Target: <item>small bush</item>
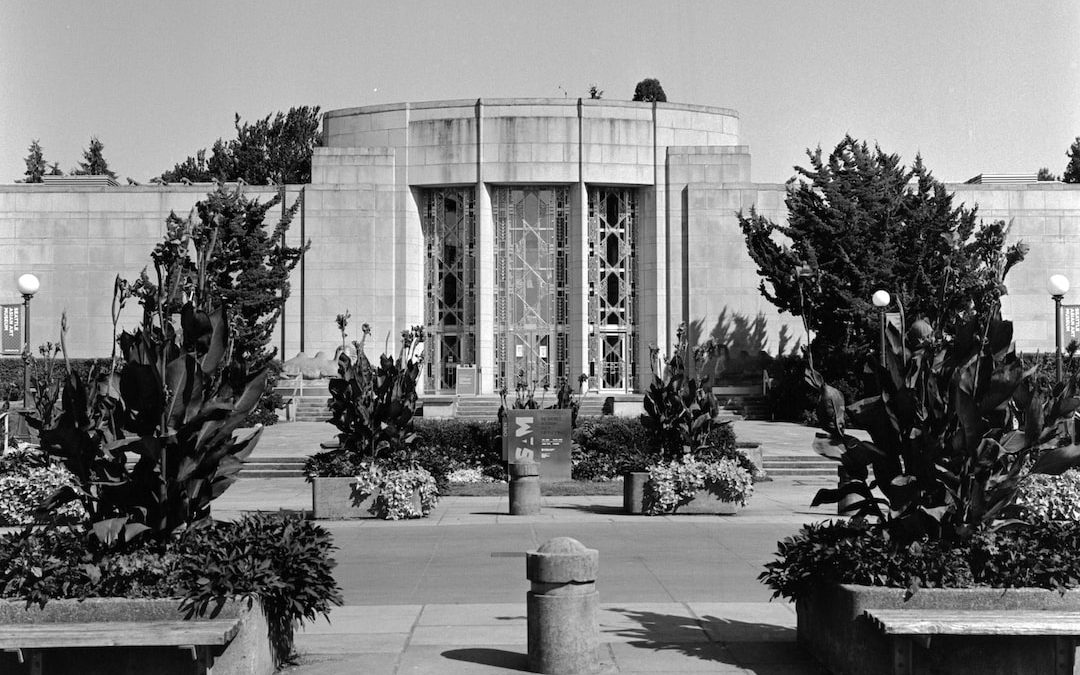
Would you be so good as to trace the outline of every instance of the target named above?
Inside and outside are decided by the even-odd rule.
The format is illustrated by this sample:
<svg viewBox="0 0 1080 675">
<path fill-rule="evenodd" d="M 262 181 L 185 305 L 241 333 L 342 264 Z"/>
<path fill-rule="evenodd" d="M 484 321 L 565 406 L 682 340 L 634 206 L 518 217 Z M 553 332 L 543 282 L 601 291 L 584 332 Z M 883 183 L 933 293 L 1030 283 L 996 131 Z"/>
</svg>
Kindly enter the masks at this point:
<svg viewBox="0 0 1080 675">
<path fill-rule="evenodd" d="M 806 525 L 797 534 L 778 543 L 778 560 L 767 563 L 758 579 L 774 590 L 773 597 L 783 597 L 793 600 L 809 596 L 815 588 L 842 583 L 904 588 L 912 592 L 921 587 L 965 588 L 974 585 L 974 580 L 965 550 L 950 547 L 942 541 L 921 540 L 904 545 L 891 538 L 884 529 L 860 520 L 840 520 Z"/>
<path fill-rule="evenodd" d="M 245 419 L 243 426 L 254 426 L 259 423 L 266 427 L 278 423 L 278 411 L 286 406 L 285 399 L 275 390 L 282 368 L 281 360 L 272 360 L 267 365 L 267 378 L 265 390 L 258 403 Z"/>
<path fill-rule="evenodd" d="M 30 446 L 24 445 L 4 452 L 0 448 L 0 526 L 15 526 L 32 524 L 38 520 L 34 512 L 43 501 L 58 489 L 75 485 L 74 476 L 58 461 Z M 83 521 L 87 515 L 79 502 L 69 502 L 59 507 L 51 518 L 66 523 Z"/>
<path fill-rule="evenodd" d="M 239 521 L 214 523 L 190 529 L 181 538 L 183 553 L 180 564 L 180 576 L 185 595 L 181 607 L 192 615 L 206 615 L 229 598 L 243 596 L 261 599 L 267 616 L 276 665 L 290 661 L 293 656 L 294 622 L 314 621 L 318 615 L 328 616 L 332 604 L 342 605 L 341 591 L 331 572 L 336 562 L 329 556 L 335 548 L 329 532 L 317 524 L 304 520 L 259 514 L 243 516 Z"/>
<path fill-rule="evenodd" d="M 628 418 L 613 416 L 581 418 L 574 433 L 575 444 L 572 465 L 572 477 L 577 480 L 589 480 L 593 481 L 610 480 L 630 471 L 643 470 L 650 462 L 652 455 L 649 449 L 651 445 L 650 435 L 638 418 Z"/>
<path fill-rule="evenodd" d="M 980 584 L 997 588 L 1030 587 L 1063 590 L 1080 586 L 1080 558 L 1075 554 L 1080 548 L 1080 525 L 1074 522 L 1044 522 L 1033 526 L 1004 528 L 996 531 L 984 531 L 974 538 L 970 557 L 975 578 Z"/>
<path fill-rule="evenodd" d="M 1059 520 L 1068 521 L 1080 521 L 1080 470 L 1072 469 L 1058 475 L 1032 474 L 1023 481 L 1017 494 L 1016 505 L 1021 509 L 1021 518 L 1034 523 Z"/>
<path fill-rule="evenodd" d="M 21 400 L 23 396 L 23 362 L 21 357 L 6 357 L 0 359 L 0 394 L 6 393 L 10 400 Z M 92 367 L 96 365 L 100 368 L 108 368 L 111 362 L 111 358 L 71 358 L 69 362 L 73 370 L 79 374 L 85 381 Z M 35 353 L 34 365 L 39 368 L 44 364 L 44 360 Z M 63 366 L 60 362 L 57 366 Z"/>
</svg>

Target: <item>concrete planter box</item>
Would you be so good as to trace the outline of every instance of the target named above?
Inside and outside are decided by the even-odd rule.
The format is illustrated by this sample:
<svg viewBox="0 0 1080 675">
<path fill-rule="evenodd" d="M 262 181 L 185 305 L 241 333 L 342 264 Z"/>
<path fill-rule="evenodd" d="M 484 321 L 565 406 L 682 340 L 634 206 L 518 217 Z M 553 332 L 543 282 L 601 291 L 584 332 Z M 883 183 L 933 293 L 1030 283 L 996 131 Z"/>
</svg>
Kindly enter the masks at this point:
<svg viewBox="0 0 1080 675">
<path fill-rule="evenodd" d="M 1080 591 L 1069 591 L 1063 595 L 1055 591 L 1039 589 L 922 589 L 905 602 L 905 590 L 851 585 L 834 585 L 818 589 L 811 597 L 796 601 L 798 641 L 835 675 L 891 675 L 893 671 L 891 640 L 861 615 L 865 609 L 896 609 L 1049 610 L 1080 611 Z M 916 646 L 912 655 L 916 674 L 938 673 L 984 675 L 1051 675 L 1061 671 L 1055 670 L 1055 639 L 1051 637 L 968 636 L 936 636 L 931 640 L 929 650 Z"/>
<path fill-rule="evenodd" d="M 43 672 L 54 675 L 140 675 L 147 672 L 162 675 L 178 675 L 204 672 L 188 651 L 172 646 L 156 647 L 123 647 L 63 648 L 44 650 L 42 660 Z M 78 623 L 121 621 L 159 621 L 184 619 L 184 614 L 178 611 L 180 599 L 89 598 L 83 601 L 71 600 L 50 600 L 43 609 L 35 605 L 27 609 L 24 600 L 0 600 L 0 632 L 5 624 Z M 267 620 L 260 604 L 256 601 L 249 609 L 246 601 L 237 600 L 226 603 L 216 618 L 243 617 L 240 630 L 229 644 L 214 648 L 213 673 L 217 675 L 269 675 L 274 673 L 272 652 L 269 641 Z M 0 673 L 28 673 L 29 664 L 19 664 L 15 653 L 0 652 Z"/>
<path fill-rule="evenodd" d="M 724 501 L 707 489 L 698 491 L 691 501 L 676 508 L 674 513 L 683 514 L 735 515 L 743 506 L 735 502 Z M 630 472 L 623 475 L 623 509 L 626 514 L 644 514 L 644 491 L 649 476 L 649 472 Z"/>
<path fill-rule="evenodd" d="M 379 494 L 378 490 L 361 500 L 355 499 L 353 486 L 357 483 L 355 477 L 317 477 L 312 479 L 313 518 L 318 519 L 337 520 L 352 519 L 379 518 L 375 508 L 375 503 Z M 413 493 L 413 507 L 420 512 L 420 500 L 419 489 Z"/>
<path fill-rule="evenodd" d="M 734 515 L 743 508 L 740 503 L 723 500 L 708 489 L 698 491 L 693 499 L 688 503 L 678 506 L 675 510 L 676 514 Z"/>
</svg>

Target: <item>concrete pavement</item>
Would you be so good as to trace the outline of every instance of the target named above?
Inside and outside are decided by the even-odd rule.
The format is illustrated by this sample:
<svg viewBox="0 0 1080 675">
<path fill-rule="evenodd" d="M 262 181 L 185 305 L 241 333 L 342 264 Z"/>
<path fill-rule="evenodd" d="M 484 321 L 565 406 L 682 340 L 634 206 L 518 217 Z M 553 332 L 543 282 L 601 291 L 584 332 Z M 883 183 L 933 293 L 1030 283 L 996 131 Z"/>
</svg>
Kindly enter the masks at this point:
<svg viewBox="0 0 1080 675">
<path fill-rule="evenodd" d="M 298 664 L 286 671 L 295 675 L 350 673 L 526 673 L 525 552 L 556 536 L 570 536 L 600 551 L 601 656 L 611 673 L 684 673 L 699 672 L 816 675 L 822 671 L 795 643 L 794 609 L 785 602 L 769 602 L 770 591 L 756 580 L 764 563 L 772 559 L 778 540 L 795 533 L 802 523 L 831 517 L 833 510 L 808 507 L 814 493 L 830 481 L 807 479 L 759 483 L 749 504 L 738 516 L 623 516 L 620 497 L 543 497 L 540 516 L 509 516 L 506 496 L 444 498 L 428 518 L 405 521 L 322 521 L 337 544 L 335 575 L 343 589 L 345 605 L 332 611 L 330 624 L 322 619 L 297 633 Z M 214 503 L 215 517 L 235 517 L 243 511 L 310 510 L 310 487 L 300 479 L 242 479 Z"/>
</svg>

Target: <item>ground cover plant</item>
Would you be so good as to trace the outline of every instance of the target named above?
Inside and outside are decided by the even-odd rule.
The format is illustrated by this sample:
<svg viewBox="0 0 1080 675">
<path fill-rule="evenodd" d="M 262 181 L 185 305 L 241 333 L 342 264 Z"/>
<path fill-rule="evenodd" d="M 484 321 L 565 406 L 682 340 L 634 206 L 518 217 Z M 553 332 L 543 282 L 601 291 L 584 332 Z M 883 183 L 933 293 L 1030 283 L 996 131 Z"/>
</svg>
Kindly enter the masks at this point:
<svg viewBox="0 0 1080 675">
<path fill-rule="evenodd" d="M 230 255 L 239 255 L 219 230 L 233 224 L 222 218 L 169 218 L 166 238 L 152 251 L 153 275 L 145 271 L 135 283 L 116 277 L 112 312 L 116 351 L 106 366 L 93 367 L 85 379 L 67 359 L 67 320 L 62 320 L 58 356 L 63 362 L 59 391 L 51 406 L 38 401 L 39 415 L 28 415 L 28 423 L 38 431 L 41 451 L 63 465 L 72 479 L 49 495 L 38 509 L 42 516 L 76 504 L 87 515 L 80 526 L 59 529 L 54 522 L 0 537 L 0 595 L 43 605 L 52 598 L 123 594 L 135 597 L 177 597 L 192 614 L 203 615 L 233 596 L 258 597 L 267 613 L 276 662 L 280 664 L 292 652 L 292 626 L 297 619 L 312 619 L 342 599 L 331 574 L 330 536 L 315 525 L 266 516 L 217 525 L 210 520 L 210 503 L 235 481 L 243 458 L 250 454 L 262 430 L 242 426 L 265 392 L 267 359 L 252 350 L 237 350 L 234 342 L 235 308 L 222 288 Z M 135 330 L 116 333 L 124 306 L 133 299 L 143 312 Z M 256 326 L 267 326 L 249 304 L 241 303 Z"/>
</svg>

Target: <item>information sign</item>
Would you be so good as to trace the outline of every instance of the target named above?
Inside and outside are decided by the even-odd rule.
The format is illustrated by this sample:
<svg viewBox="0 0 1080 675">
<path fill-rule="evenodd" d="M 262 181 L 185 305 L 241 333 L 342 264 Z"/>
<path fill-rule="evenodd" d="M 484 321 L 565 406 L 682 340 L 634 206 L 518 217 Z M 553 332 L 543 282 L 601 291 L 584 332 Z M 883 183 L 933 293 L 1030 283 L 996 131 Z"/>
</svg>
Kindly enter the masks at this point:
<svg viewBox="0 0 1080 675">
<path fill-rule="evenodd" d="M 1061 305 L 1062 317 L 1062 347 L 1067 346 L 1071 341 L 1076 340 L 1080 343 L 1080 305 Z"/>
<path fill-rule="evenodd" d="M 508 410 L 504 421 L 503 440 L 504 460 L 510 463 L 536 462 L 540 464 L 539 470 L 541 481 L 546 482 L 571 480 L 572 427 L 570 409 L 513 409 Z"/>
<path fill-rule="evenodd" d="M 460 365 L 456 367 L 455 392 L 458 396 L 465 395 L 473 396 L 478 394 L 477 369 L 475 365 Z"/>
<path fill-rule="evenodd" d="M 0 350 L 5 355 L 22 353 L 23 347 L 22 306 L 17 304 L 0 305 Z"/>
</svg>

